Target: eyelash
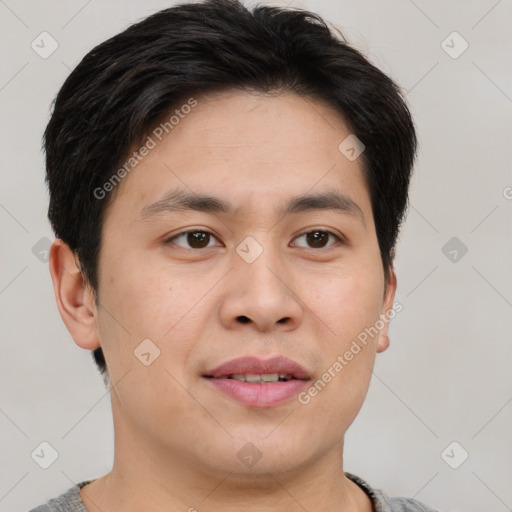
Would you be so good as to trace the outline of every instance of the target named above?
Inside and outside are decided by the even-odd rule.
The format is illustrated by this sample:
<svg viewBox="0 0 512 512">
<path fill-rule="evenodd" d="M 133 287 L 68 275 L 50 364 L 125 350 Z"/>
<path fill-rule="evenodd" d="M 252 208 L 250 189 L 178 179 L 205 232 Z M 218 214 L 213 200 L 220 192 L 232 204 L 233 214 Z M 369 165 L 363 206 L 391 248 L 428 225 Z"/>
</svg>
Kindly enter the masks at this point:
<svg viewBox="0 0 512 512">
<path fill-rule="evenodd" d="M 164 241 L 165 244 L 173 243 L 173 241 L 182 236 L 188 235 L 190 233 L 204 233 L 208 234 L 217 239 L 216 235 L 211 232 L 207 230 L 199 229 L 192 229 L 177 233 L 166 239 Z M 303 236 L 311 233 L 318 232 L 324 233 L 333 236 L 339 243 L 344 243 L 345 241 L 341 236 L 329 230 L 323 229 L 315 229 L 317 228 L 304 232 L 298 235 L 295 239 L 299 238 Z M 196 251 L 208 249 L 210 247 L 205 247 L 200 249 L 194 248 L 184 248 L 187 249 L 194 250 Z M 333 244 L 326 247 L 322 247 L 319 249 L 313 248 L 309 248 L 318 250 L 331 248 L 335 244 Z"/>
</svg>

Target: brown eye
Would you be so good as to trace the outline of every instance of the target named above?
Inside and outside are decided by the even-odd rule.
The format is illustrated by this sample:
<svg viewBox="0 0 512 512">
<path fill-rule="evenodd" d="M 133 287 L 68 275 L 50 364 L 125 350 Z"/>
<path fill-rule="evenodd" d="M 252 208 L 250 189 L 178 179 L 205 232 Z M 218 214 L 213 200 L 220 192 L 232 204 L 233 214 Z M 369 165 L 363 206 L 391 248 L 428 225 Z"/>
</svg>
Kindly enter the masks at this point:
<svg viewBox="0 0 512 512">
<path fill-rule="evenodd" d="M 341 238 L 335 234 L 329 231 L 321 230 L 314 230 L 303 234 L 296 238 L 299 239 L 305 237 L 307 245 L 306 247 L 313 248 L 315 249 L 329 247 L 327 245 L 330 236 L 337 240 L 341 242 Z M 304 247 L 302 244 L 298 246 Z"/>
<path fill-rule="evenodd" d="M 202 248 L 207 247 L 210 239 L 210 234 L 205 232 L 191 232 L 187 233 L 187 241 L 192 248 Z"/>
<path fill-rule="evenodd" d="M 325 245 L 328 241 L 329 235 L 324 232 L 320 231 L 313 231 L 315 232 L 311 232 L 306 235 L 307 240 L 312 246 L 316 248 L 320 247 L 324 247 Z"/>
<path fill-rule="evenodd" d="M 180 233 L 166 240 L 166 243 L 173 243 L 187 249 L 203 249 L 209 247 L 209 243 L 214 236 L 210 232 L 199 230 L 193 230 Z M 183 239 L 186 243 L 186 245 L 183 245 L 177 241 L 183 241 Z"/>
</svg>

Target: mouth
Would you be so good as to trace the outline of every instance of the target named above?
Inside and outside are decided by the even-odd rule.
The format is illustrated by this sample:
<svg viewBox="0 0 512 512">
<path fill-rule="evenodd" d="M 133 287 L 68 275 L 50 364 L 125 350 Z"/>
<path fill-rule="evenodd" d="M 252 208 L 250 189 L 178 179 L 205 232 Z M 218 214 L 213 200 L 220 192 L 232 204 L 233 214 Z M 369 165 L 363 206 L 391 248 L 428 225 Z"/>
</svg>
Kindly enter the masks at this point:
<svg viewBox="0 0 512 512">
<path fill-rule="evenodd" d="M 305 380 L 303 379 L 297 379 L 292 375 L 288 374 L 270 373 L 263 374 L 234 374 L 223 376 L 218 377 L 214 377 L 210 375 L 204 375 L 205 379 L 206 378 L 232 379 L 244 382 L 264 384 L 267 383 L 286 382 L 292 380 Z"/>
<path fill-rule="evenodd" d="M 242 404 L 253 407 L 270 407 L 279 405 L 297 395 L 307 384 L 311 378 L 306 370 L 299 364 L 285 357 L 281 356 L 266 360 L 250 356 L 233 359 L 207 372 L 201 376 L 206 379 L 210 386 Z"/>
<path fill-rule="evenodd" d="M 229 378 L 251 382 L 268 382 L 285 381 L 294 379 L 299 380 L 309 380 L 310 378 L 307 370 L 298 363 L 284 356 L 279 356 L 264 360 L 254 356 L 243 356 L 228 361 L 208 371 L 202 376 L 216 379 L 225 378 Z"/>
</svg>

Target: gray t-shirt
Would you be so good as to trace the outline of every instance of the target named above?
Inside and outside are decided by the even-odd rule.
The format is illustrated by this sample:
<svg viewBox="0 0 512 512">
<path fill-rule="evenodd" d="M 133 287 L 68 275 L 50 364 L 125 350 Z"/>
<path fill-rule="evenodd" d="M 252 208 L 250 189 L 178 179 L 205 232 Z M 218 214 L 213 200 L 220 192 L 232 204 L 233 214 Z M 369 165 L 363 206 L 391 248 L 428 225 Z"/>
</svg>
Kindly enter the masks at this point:
<svg viewBox="0 0 512 512">
<path fill-rule="evenodd" d="M 391 498 L 381 490 L 372 488 L 362 479 L 350 473 L 344 473 L 347 477 L 361 487 L 368 495 L 373 505 L 373 512 L 438 512 L 427 506 L 414 499 L 408 498 Z M 80 493 L 80 489 L 92 481 L 83 481 L 72 487 L 63 494 L 56 498 L 50 500 L 45 504 L 31 510 L 30 512 L 88 512 L 81 499 Z"/>
</svg>

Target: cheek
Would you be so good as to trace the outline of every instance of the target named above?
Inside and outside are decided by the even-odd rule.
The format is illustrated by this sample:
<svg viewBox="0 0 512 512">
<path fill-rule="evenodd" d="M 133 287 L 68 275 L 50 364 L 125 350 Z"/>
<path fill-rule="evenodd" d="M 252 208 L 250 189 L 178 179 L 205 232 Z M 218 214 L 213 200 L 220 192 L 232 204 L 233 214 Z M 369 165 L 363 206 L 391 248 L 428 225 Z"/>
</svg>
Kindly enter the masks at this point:
<svg viewBox="0 0 512 512">
<path fill-rule="evenodd" d="M 371 267 L 364 267 L 359 270 L 352 267 L 350 271 L 338 273 L 336 278 L 336 272 L 332 272 L 328 279 L 324 279 L 323 288 L 316 293 L 310 295 L 313 303 L 311 307 L 328 328 L 327 332 L 342 345 L 348 343 L 366 328 L 374 324 L 379 318 L 382 301 L 383 285 L 382 276 Z"/>
<path fill-rule="evenodd" d="M 327 327 L 322 330 L 323 335 L 318 335 L 319 347 L 322 352 L 322 373 L 316 376 L 303 396 L 304 402 L 310 402 L 305 407 L 305 414 L 314 411 L 314 416 L 329 419 L 335 430 L 328 428 L 334 439 L 339 431 L 345 431 L 349 427 L 363 404 L 369 385 L 375 360 L 377 335 L 371 329 L 379 318 L 381 300 L 379 287 L 351 277 L 334 281 L 317 300 L 317 311 L 323 311 L 320 317 Z"/>
<path fill-rule="evenodd" d="M 143 338 L 152 336 L 157 340 L 164 338 L 171 332 L 190 321 L 189 318 L 194 317 L 196 306 L 211 286 L 207 282 L 196 277 L 191 281 L 178 270 L 164 267 L 157 262 L 140 262 L 134 261 L 117 267 L 107 280 L 107 292 L 104 303 L 116 316 L 117 320 L 134 336 Z"/>
<path fill-rule="evenodd" d="M 350 266 L 350 271 L 330 274 L 339 276 L 335 279 L 331 278 L 324 281 L 323 293 L 313 295 L 316 306 L 312 307 L 328 328 L 323 331 L 328 336 L 320 336 L 323 355 L 324 372 L 311 384 L 311 403 L 305 406 L 315 408 L 315 415 L 336 418 L 334 423 L 346 429 L 356 416 L 366 396 L 375 360 L 377 335 L 372 328 L 379 318 L 383 291 L 383 277 L 376 262 L 372 260 L 370 263 Z"/>
<path fill-rule="evenodd" d="M 155 270 L 155 266 L 147 265 L 138 272 L 126 266 L 117 268 L 117 273 L 108 279 L 108 291 L 104 297 L 104 307 L 99 310 L 100 336 L 112 383 L 120 382 L 115 387 L 117 399 L 125 411 L 133 412 L 132 421 L 143 424 L 146 418 L 158 418 L 178 417 L 186 413 L 187 395 L 179 384 L 184 381 L 184 370 L 187 366 L 187 360 L 198 338 L 199 326 L 203 324 L 197 320 L 197 308 L 192 307 L 201 298 L 201 290 L 192 291 L 185 281 L 170 276 L 166 277 Z M 173 397 L 173 399 L 161 401 L 162 397 Z"/>
<path fill-rule="evenodd" d="M 215 274 L 198 276 L 197 270 L 186 272 L 168 264 L 163 265 L 156 257 L 153 261 L 138 262 L 124 262 L 116 267 L 107 280 L 104 309 L 100 308 L 101 328 L 100 338 L 111 373 L 117 378 L 122 377 L 127 369 L 141 370 L 141 364 L 134 355 L 143 340 L 150 339 L 156 346 L 155 352 L 160 351 L 154 365 L 166 369 L 180 381 L 186 380 L 185 370 L 189 365 L 195 348 L 204 336 L 205 321 L 215 314 L 215 302 L 213 298 L 213 287 L 220 277 Z M 151 382 L 151 388 L 154 389 L 163 384 L 159 381 Z M 161 376 L 164 382 L 171 377 L 165 373 Z M 147 382 L 145 375 L 140 375 L 141 382 Z M 148 373 L 148 378 L 153 379 L 152 373 Z"/>
<path fill-rule="evenodd" d="M 182 431 L 184 422 L 180 419 L 190 415 L 190 409 L 194 407 L 194 402 L 180 383 L 183 378 L 172 368 L 168 368 L 163 354 L 149 366 L 145 366 L 135 359 L 130 368 L 116 368 L 117 383 L 113 389 L 115 396 L 112 402 L 114 407 L 120 408 L 117 412 L 117 417 L 123 417 L 126 421 L 135 423 L 144 431 L 155 437 L 168 435 L 168 429 L 172 429 L 175 433 L 179 433 L 178 439 L 183 439 L 187 435 Z"/>
</svg>

